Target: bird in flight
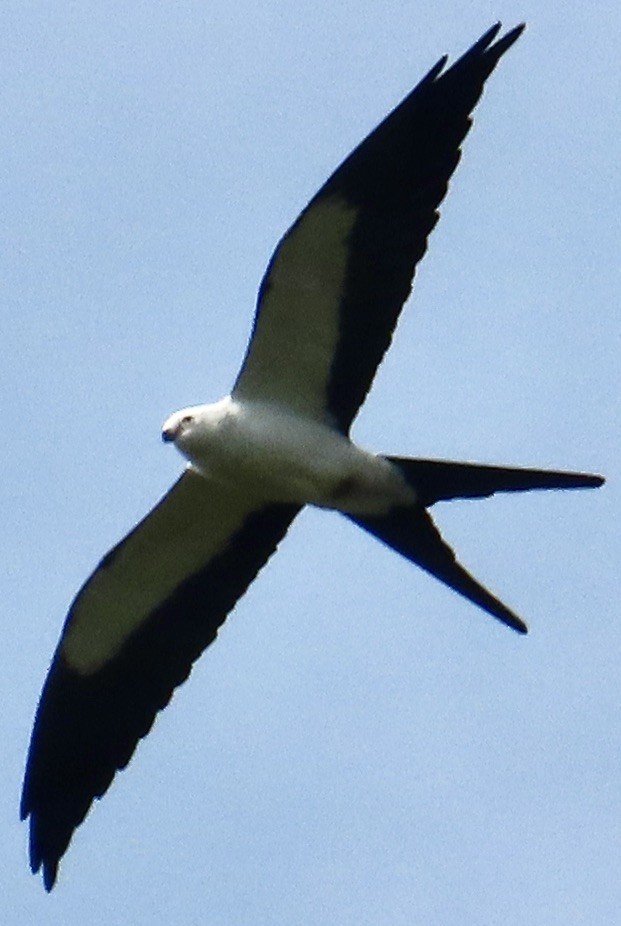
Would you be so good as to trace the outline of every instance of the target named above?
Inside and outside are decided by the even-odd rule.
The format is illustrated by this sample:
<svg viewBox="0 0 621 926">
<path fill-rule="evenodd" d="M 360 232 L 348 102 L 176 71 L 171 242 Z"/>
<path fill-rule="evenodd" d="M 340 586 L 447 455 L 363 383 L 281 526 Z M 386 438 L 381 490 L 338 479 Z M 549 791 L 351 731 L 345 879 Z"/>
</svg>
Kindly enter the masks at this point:
<svg viewBox="0 0 621 926">
<path fill-rule="evenodd" d="M 103 558 L 72 603 L 39 702 L 27 761 L 21 806 L 22 818 L 30 817 L 30 860 L 33 873 L 42 868 L 45 889 L 52 890 L 62 856 L 93 802 L 107 791 L 117 771 L 127 766 L 136 747 L 206 647 L 213 642 L 223 621 L 284 537 L 291 522 L 306 504 L 336 510 L 494 617 L 521 633 L 527 632 L 523 621 L 465 570 L 441 536 L 427 509 L 443 499 L 488 497 L 496 492 L 595 487 L 605 480 L 596 475 L 376 455 L 354 445 L 348 434 L 387 348 L 431 233 L 487 77 L 524 30 L 522 24 L 500 37 L 497 23 L 449 69 L 444 56 L 409 94 L 331 175 L 278 244 L 261 284 L 248 350 L 230 395 L 216 403 L 186 408 L 168 417 L 161 434 L 188 459 L 184 473 L 151 512 Z"/>
</svg>

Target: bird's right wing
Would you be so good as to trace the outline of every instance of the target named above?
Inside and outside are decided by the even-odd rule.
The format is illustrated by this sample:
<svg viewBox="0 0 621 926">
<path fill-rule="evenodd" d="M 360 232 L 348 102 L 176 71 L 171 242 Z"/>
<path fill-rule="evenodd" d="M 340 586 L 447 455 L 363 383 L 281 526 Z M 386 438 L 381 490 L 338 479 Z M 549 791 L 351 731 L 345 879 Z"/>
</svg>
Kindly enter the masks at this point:
<svg viewBox="0 0 621 926">
<path fill-rule="evenodd" d="M 45 887 L 52 889 L 59 862 L 75 830 L 87 813 L 94 798 L 103 796 L 118 769 L 126 767 L 139 740 L 149 732 L 158 711 L 167 705 L 176 686 L 186 679 L 195 660 L 215 638 L 220 625 L 284 536 L 299 507 L 269 504 L 254 497 L 251 490 L 217 484 L 188 469 L 152 512 L 106 556 L 78 594 L 70 611 L 40 699 L 30 746 L 21 805 L 22 818 L 30 817 L 30 850 L 33 873 L 42 866 Z"/>
</svg>

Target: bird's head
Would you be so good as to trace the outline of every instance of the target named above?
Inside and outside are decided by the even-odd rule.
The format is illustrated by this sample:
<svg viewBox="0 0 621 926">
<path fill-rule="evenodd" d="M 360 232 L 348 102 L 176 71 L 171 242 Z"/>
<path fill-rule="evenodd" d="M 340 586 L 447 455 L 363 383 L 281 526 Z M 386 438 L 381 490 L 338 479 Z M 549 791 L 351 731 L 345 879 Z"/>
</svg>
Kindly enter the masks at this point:
<svg viewBox="0 0 621 926">
<path fill-rule="evenodd" d="M 191 434 L 197 423 L 199 416 L 199 407 L 188 407 L 174 413 L 164 422 L 161 433 L 163 442 L 174 442 L 181 449 L 184 442 Z"/>
<path fill-rule="evenodd" d="M 181 409 L 170 416 L 163 424 L 161 434 L 163 441 L 174 444 L 184 457 L 199 470 L 205 470 L 206 461 L 212 458 L 213 445 L 218 443 L 218 435 L 224 425 L 231 417 L 234 406 L 229 396 L 217 403 L 193 406 Z"/>
</svg>

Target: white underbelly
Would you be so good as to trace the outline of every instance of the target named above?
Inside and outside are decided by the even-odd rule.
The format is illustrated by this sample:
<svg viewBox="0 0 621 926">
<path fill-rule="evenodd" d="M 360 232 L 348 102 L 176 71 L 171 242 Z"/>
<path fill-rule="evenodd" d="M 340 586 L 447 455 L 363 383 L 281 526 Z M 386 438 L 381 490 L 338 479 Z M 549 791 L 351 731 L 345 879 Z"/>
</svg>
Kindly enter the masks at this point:
<svg viewBox="0 0 621 926">
<path fill-rule="evenodd" d="M 315 505 L 355 513 L 381 514 L 394 505 L 411 502 L 415 496 L 396 469 L 382 458 L 362 450 L 334 429 L 312 420 L 293 415 L 271 404 L 230 402 L 226 407 L 227 412 L 217 424 L 206 431 L 203 440 L 184 450 L 194 467 L 207 476 L 223 482 L 249 486 L 269 500 Z"/>
</svg>

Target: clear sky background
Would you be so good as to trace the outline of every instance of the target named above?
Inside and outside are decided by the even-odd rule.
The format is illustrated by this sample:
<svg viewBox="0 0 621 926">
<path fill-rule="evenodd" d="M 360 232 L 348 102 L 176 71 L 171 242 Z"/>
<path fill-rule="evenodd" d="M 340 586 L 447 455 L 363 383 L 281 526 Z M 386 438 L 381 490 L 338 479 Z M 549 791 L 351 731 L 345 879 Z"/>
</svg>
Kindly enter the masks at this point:
<svg viewBox="0 0 621 926">
<path fill-rule="evenodd" d="M 132 3 L 5 0 L 0 14 L 1 244 L 0 402 L 3 437 L 0 538 L 4 641 L 0 685 L 0 920 L 8 925 L 322 926 L 568 926 L 617 922 L 621 903 L 620 386 L 621 10 L 615 2 L 405 2 L 401 0 Z M 456 57 L 499 17 L 508 28 L 525 18 L 529 28 L 492 77 L 397 336 L 353 434 L 363 445 L 386 452 L 604 472 L 610 484 L 597 492 L 539 494 L 437 506 L 436 519 L 466 565 L 529 622 L 531 635 L 521 639 L 334 514 L 306 511 L 124 772 L 76 835 L 51 897 L 27 870 L 26 829 L 16 818 L 23 767 L 36 701 L 71 597 L 103 553 L 137 521 L 174 480 L 184 464 L 160 439 L 160 423 L 177 407 L 220 398 L 232 385 L 248 336 L 258 283 L 277 239 L 330 172 L 445 51 Z"/>
</svg>

